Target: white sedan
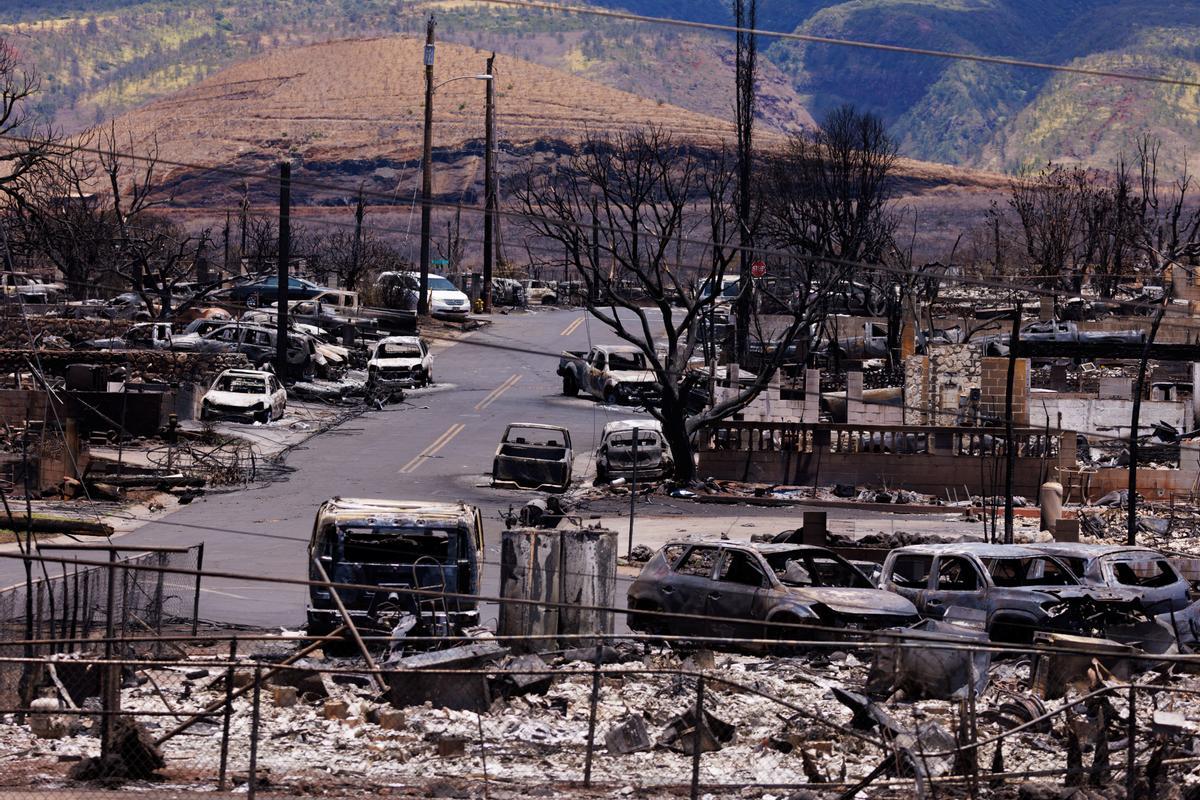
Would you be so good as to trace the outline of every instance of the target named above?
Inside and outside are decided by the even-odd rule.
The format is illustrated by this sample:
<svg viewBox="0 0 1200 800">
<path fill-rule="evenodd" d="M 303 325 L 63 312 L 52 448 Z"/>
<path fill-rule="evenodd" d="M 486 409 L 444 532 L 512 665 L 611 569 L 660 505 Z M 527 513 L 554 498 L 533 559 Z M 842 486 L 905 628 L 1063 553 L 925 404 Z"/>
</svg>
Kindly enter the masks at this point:
<svg viewBox="0 0 1200 800">
<path fill-rule="evenodd" d="M 219 375 L 203 399 L 201 420 L 224 420 L 265 423 L 282 417 L 285 413 L 287 393 L 274 374 L 266 371 L 239 369 L 228 369 Z"/>
</svg>

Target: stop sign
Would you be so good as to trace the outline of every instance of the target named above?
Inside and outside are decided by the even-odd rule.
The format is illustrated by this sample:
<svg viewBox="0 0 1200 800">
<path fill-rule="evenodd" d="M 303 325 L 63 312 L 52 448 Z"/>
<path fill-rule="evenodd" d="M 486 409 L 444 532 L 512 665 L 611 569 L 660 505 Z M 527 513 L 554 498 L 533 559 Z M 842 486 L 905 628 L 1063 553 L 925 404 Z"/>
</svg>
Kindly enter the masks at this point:
<svg viewBox="0 0 1200 800">
<path fill-rule="evenodd" d="M 766 274 L 766 265 L 764 261 L 760 260 L 752 262 L 751 266 L 751 276 L 754 278 L 763 278 Z"/>
</svg>

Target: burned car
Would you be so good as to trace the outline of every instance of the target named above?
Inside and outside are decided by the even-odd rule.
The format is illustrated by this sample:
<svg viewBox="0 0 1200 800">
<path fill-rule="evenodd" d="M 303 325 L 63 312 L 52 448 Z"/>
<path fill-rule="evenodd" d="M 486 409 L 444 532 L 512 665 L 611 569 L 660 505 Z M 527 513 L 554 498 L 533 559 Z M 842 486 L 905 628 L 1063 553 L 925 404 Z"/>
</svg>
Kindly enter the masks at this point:
<svg viewBox="0 0 1200 800">
<path fill-rule="evenodd" d="M 433 356 L 424 340 L 414 336 L 395 336 L 381 339 L 374 347 L 368 362 L 368 387 L 391 392 L 397 389 L 423 387 L 432 383 Z"/>
<path fill-rule="evenodd" d="M 812 638 L 811 631 L 761 625 L 765 622 L 816 625 L 832 628 L 875 629 L 912 624 L 919 618 L 913 602 L 896 594 L 876 589 L 856 567 L 826 548 L 791 544 L 750 544 L 722 541 L 677 541 L 666 544 L 650 560 L 628 590 L 629 627 L 643 632 L 686 636 L 801 639 Z"/>
<path fill-rule="evenodd" d="M 478 595 L 483 547 L 483 525 L 477 508 L 461 503 L 339 498 L 326 501 L 318 510 L 308 551 L 310 581 L 324 582 L 313 560 L 318 560 L 333 583 L 369 585 L 375 589 L 337 589 L 338 595 L 355 624 L 361 631 L 394 635 L 454 636 L 479 623 L 476 601 L 465 596 Z M 324 635 L 344 624 L 329 588 L 312 584 L 307 614 L 309 635 Z M 424 590 L 419 595 L 405 590 Z"/>
<path fill-rule="evenodd" d="M 1179 638 L 1192 639 L 1190 614 L 1173 619 L 1171 614 L 1157 614 L 1143 606 L 1139 592 L 1130 589 L 1082 585 L 1064 561 L 1033 548 L 1016 545 L 963 543 L 935 545 L 914 545 L 893 549 L 884 561 L 879 586 L 910 599 L 925 618 L 942 619 L 953 608 L 956 615 L 973 612 L 981 618 L 993 642 L 1030 643 L 1038 631 L 1067 633 L 1116 640 L 1159 652 Z"/>
<path fill-rule="evenodd" d="M 1070 543 L 1029 544 L 1032 549 L 1054 556 L 1066 564 L 1083 585 L 1110 588 L 1122 588 L 1139 592 L 1145 609 L 1158 613 L 1183 610 L 1192 604 L 1189 581 L 1180 574 L 1165 556 L 1149 548 L 1113 545 Z"/>
<path fill-rule="evenodd" d="M 530 423 L 511 423 L 507 427 L 494 456 L 492 475 L 492 485 L 538 490 L 563 491 L 569 487 L 572 475 L 573 457 L 570 432 L 564 427 Z"/>
<path fill-rule="evenodd" d="M 674 467 L 668 444 L 663 436 L 661 422 L 654 420 L 618 420 L 606 424 L 602 433 L 601 443 L 597 451 L 595 484 L 601 484 L 622 478 L 631 480 L 634 476 L 636 462 L 636 472 L 638 481 L 655 481 L 670 476 Z M 634 446 L 636 435 L 636 450 Z"/>
</svg>

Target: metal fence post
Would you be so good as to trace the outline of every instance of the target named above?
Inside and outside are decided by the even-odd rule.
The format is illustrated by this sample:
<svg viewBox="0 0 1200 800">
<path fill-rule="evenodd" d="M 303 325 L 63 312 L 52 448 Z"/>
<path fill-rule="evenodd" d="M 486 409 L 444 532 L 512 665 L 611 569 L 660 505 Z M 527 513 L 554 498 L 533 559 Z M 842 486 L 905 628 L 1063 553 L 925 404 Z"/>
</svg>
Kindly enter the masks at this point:
<svg viewBox="0 0 1200 800">
<path fill-rule="evenodd" d="M 1136 747 L 1137 720 L 1136 697 L 1136 684 L 1131 680 L 1129 687 L 1128 705 L 1129 703 L 1127 736 L 1128 740 L 1126 775 L 1126 792 L 1127 800 L 1134 800 L 1137 786 Z"/>
<path fill-rule="evenodd" d="M 256 795 L 258 742 L 259 736 L 260 714 L 260 703 L 262 670 L 261 665 L 256 665 L 255 669 L 253 693 L 251 727 L 250 735 L 251 735 L 248 773 L 247 796 L 248 800 L 254 800 Z"/>
<path fill-rule="evenodd" d="M 590 788 L 591 782 L 598 697 L 600 682 L 600 666 L 602 658 L 602 645 L 597 644 L 596 649 L 590 702 L 589 723 L 585 763 L 584 786 Z"/>
<path fill-rule="evenodd" d="M 702 742 L 702 729 L 705 723 L 704 718 L 704 679 L 701 674 L 697 679 L 697 689 L 695 709 L 695 723 L 693 733 L 693 752 L 690 800 L 698 800 L 699 794 L 699 778 L 700 758 Z"/>
<path fill-rule="evenodd" d="M 229 663 L 226 671 L 225 690 L 225 700 L 222 724 L 222 734 L 220 750 L 219 781 L 218 786 L 221 791 L 226 790 L 229 737 L 232 712 L 234 676 L 234 666 L 237 650 L 237 640 L 235 636 L 230 642 Z"/>
<path fill-rule="evenodd" d="M 198 630 L 198 621 L 202 573 L 204 550 L 204 543 L 200 542 L 197 547 L 196 571 L 197 571 L 192 609 L 192 615 L 191 636 L 196 637 Z"/>
<path fill-rule="evenodd" d="M 119 701 L 119 673 L 114 675 L 113 664 L 106 663 L 103 672 L 102 708 L 103 712 L 101 723 L 101 758 L 106 758 L 110 751 L 113 714 L 116 710 L 113 699 L 114 687 Z M 113 654 L 113 641 L 115 634 L 114 618 L 115 588 L 115 566 L 117 549 L 109 549 L 109 561 L 107 569 L 107 587 L 104 653 L 106 662 L 111 661 Z"/>
</svg>

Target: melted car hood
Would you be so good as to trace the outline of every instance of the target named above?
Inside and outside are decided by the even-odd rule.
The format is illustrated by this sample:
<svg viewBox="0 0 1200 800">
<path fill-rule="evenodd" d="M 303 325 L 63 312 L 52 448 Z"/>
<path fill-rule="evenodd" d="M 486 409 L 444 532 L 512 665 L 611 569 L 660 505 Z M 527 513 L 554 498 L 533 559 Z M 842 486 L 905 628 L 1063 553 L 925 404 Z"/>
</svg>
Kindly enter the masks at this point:
<svg viewBox="0 0 1200 800">
<path fill-rule="evenodd" d="M 851 615 L 916 616 L 917 610 L 911 601 L 897 594 L 882 590 L 866 588 L 826 587 L 786 587 L 790 594 L 806 601 L 814 603 L 820 603 L 836 613 Z"/>
<path fill-rule="evenodd" d="M 1140 601 L 1143 595 L 1143 591 L 1132 588 L 1107 587 L 1069 586 L 1061 587 L 1031 587 L 1031 593 L 1046 596 L 1047 600 L 1058 599 L 1065 601 L 1087 599 L 1099 602 L 1118 603 L 1136 603 Z"/>
<path fill-rule="evenodd" d="M 227 407 L 240 408 L 249 408 L 261 403 L 270 404 L 270 398 L 265 395 L 250 394 L 237 392 L 211 391 L 204 396 L 211 404 Z"/>
<path fill-rule="evenodd" d="M 621 383 L 651 383 L 655 381 L 654 373 L 648 370 L 621 370 L 619 371 L 611 371 L 607 374 L 615 381 Z"/>
<path fill-rule="evenodd" d="M 382 368 L 413 367 L 421 365 L 421 357 L 404 357 L 402 358 L 382 358 L 372 359 L 369 363 L 370 365 Z"/>
</svg>

